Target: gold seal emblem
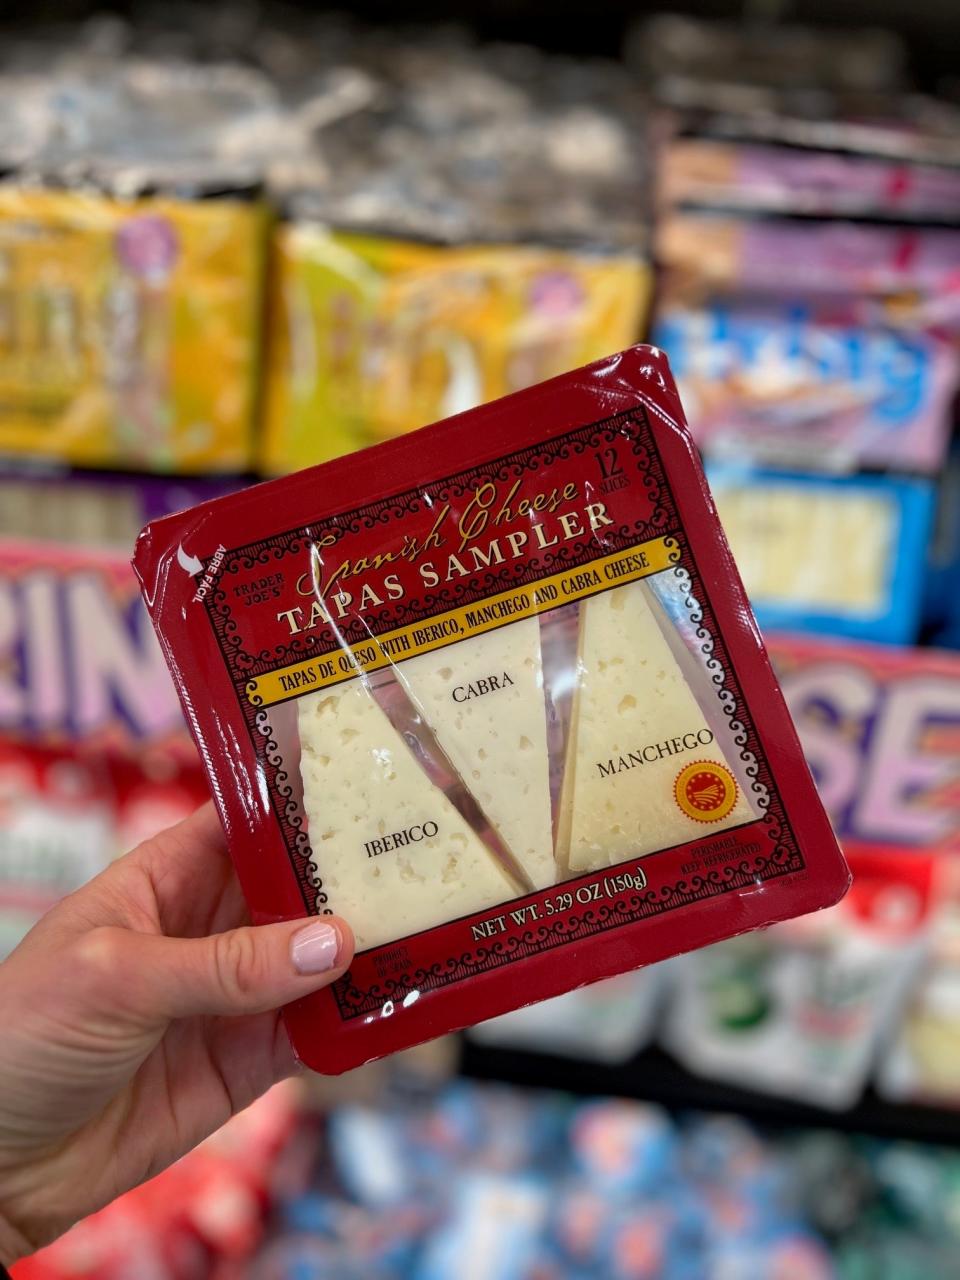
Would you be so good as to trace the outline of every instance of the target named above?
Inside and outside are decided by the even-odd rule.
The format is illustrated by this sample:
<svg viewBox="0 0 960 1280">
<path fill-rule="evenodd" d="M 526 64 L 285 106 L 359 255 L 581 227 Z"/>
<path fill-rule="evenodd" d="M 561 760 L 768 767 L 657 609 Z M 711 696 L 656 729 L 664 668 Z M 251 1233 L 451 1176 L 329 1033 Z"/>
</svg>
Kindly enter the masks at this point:
<svg viewBox="0 0 960 1280">
<path fill-rule="evenodd" d="M 736 804 L 738 791 L 736 780 L 726 767 L 713 761 L 696 761 L 686 766 L 677 776 L 674 786 L 674 795 L 679 808 L 690 818 L 703 823 L 717 822 L 728 816 Z"/>
</svg>

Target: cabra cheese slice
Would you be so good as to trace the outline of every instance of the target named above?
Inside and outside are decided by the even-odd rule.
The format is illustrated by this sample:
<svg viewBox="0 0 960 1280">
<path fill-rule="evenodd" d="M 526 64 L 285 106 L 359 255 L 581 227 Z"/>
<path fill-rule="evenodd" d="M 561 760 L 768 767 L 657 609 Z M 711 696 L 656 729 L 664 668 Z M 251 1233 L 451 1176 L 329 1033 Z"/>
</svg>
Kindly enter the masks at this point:
<svg viewBox="0 0 960 1280">
<path fill-rule="evenodd" d="M 397 671 L 443 749 L 533 887 L 538 889 L 555 882 L 546 717 L 543 689 L 539 621 L 536 617 L 511 623 L 491 633 L 404 661 Z"/>
<path fill-rule="evenodd" d="M 430 781 L 404 741 L 359 679 L 331 691 L 320 691 L 297 700 L 304 801 L 313 856 L 330 908 L 345 918 L 354 930 L 358 949 L 371 948 L 487 908 L 517 896 L 519 889 L 443 793 Z"/>
<path fill-rule="evenodd" d="M 608 866 L 748 821 L 755 816 L 743 796 L 704 714 L 690 690 L 653 613 L 643 584 L 634 582 L 581 603 L 578 673 L 558 822 L 557 855 L 562 874 L 574 875 Z"/>
</svg>

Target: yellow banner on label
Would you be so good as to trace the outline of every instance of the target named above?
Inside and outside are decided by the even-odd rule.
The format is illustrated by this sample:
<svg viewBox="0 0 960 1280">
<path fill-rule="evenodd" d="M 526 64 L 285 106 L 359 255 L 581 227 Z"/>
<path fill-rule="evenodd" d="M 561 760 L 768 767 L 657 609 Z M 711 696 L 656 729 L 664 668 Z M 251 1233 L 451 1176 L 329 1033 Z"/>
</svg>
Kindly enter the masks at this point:
<svg viewBox="0 0 960 1280">
<path fill-rule="evenodd" d="M 678 549 L 673 538 L 661 537 L 640 543 L 574 569 L 557 573 L 527 586 L 516 588 L 377 636 L 346 649 L 338 649 L 271 672 L 247 682 L 246 695 L 254 706 L 272 705 L 403 661 L 576 601 L 665 570 L 678 560 Z"/>
</svg>

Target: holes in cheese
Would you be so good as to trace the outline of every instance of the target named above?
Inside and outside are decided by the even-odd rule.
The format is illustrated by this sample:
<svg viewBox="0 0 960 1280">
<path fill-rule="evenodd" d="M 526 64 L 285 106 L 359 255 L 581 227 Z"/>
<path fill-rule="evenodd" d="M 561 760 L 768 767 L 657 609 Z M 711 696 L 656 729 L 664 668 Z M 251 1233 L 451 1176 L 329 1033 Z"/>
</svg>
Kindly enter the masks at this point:
<svg viewBox="0 0 960 1280">
<path fill-rule="evenodd" d="M 581 603 L 577 686 L 574 696 L 557 827 L 557 859 L 562 877 L 612 865 L 750 820 L 755 816 L 736 783 L 735 777 L 657 622 L 643 582 L 617 588 Z"/>
<path fill-rule="evenodd" d="M 539 620 L 535 617 L 514 622 L 498 630 L 403 662 L 398 673 L 449 759 L 535 889 L 555 882 L 546 719 L 542 676 Z"/>
<path fill-rule="evenodd" d="M 517 896 L 520 890 L 442 791 L 433 784 L 360 679 L 346 685 L 305 696 L 297 701 L 304 808 L 308 818 L 311 849 L 331 907 L 351 924 L 360 950 L 373 947 L 487 908 Z"/>
</svg>

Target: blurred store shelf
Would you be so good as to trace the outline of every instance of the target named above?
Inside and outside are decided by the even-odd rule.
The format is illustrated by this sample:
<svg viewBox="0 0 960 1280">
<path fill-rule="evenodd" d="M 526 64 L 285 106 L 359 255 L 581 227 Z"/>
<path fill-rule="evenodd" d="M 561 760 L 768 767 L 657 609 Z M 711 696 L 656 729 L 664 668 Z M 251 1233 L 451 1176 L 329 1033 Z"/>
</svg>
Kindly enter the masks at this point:
<svg viewBox="0 0 960 1280">
<path fill-rule="evenodd" d="M 465 1041 L 460 1066 L 463 1075 L 480 1080 L 497 1080 L 524 1087 L 553 1089 L 585 1096 L 608 1095 L 659 1104 L 672 1111 L 733 1112 L 768 1128 L 822 1129 L 950 1145 L 960 1144 L 960 1111 L 924 1106 L 889 1103 L 869 1089 L 858 1103 L 845 1111 L 836 1111 L 800 1104 L 700 1077 L 682 1068 L 661 1049 L 649 1047 L 624 1064 L 611 1065 L 535 1052 L 496 1048 Z"/>
</svg>

